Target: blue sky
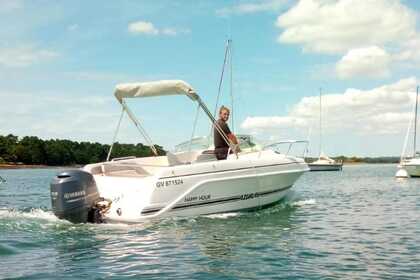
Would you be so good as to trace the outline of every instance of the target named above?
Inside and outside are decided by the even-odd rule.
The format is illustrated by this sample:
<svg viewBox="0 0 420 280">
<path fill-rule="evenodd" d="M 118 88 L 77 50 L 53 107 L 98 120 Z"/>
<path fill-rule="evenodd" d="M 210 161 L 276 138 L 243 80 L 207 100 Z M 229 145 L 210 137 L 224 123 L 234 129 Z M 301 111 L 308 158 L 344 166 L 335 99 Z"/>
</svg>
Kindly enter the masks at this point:
<svg viewBox="0 0 420 280">
<path fill-rule="evenodd" d="M 318 154 L 318 89 L 323 88 L 324 151 L 332 155 L 400 155 L 405 133 L 411 117 L 415 86 L 419 83 L 418 73 L 420 66 L 419 3 L 414 1 L 380 0 L 369 1 L 339 0 L 195 1 L 12 1 L 0 1 L 0 99 L 0 134 L 35 135 L 44 138 L 66 138 L 82 141 L 110 142 L 121 109 L 112 94 L 116 83 L 169 79 L 182 79 L 194 86 L 213 111 L 226 41 L 229 37 L 233 39 L 233 74 L 235 129 L 237 133 L 251 133 L 260 139 L 268 140 L 304 138 L 310 133 L 311 154 Z M 178 97 L 138 100 L 130 103 L 155 142 L 168 148 L 190 137 L 196 107 L 189 100 Z M 129 142 L 145 142 L 126 118 L 118 141 Z M 196 135 L 207 135 L 209 126 L 202 113 Z M 229 93 L 225 86 L 221 102 L 229 106 Z"/>
</svg>

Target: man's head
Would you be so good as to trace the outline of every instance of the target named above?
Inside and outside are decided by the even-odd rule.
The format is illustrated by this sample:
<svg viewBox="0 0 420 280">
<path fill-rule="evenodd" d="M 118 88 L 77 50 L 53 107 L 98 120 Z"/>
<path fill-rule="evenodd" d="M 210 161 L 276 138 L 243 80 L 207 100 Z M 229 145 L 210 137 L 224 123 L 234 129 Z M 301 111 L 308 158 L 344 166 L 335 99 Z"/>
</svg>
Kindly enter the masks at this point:
<svg viewBox="0 0 420 280">
<path fill-rule="evenodd" d="M 223 106 L 222 105 L 219 111 L 219 119 L 224 120 L 222 121 L 227 122 L 229 118 L 230 112 L 230 111 L 227 107 Z"/>
</svg>

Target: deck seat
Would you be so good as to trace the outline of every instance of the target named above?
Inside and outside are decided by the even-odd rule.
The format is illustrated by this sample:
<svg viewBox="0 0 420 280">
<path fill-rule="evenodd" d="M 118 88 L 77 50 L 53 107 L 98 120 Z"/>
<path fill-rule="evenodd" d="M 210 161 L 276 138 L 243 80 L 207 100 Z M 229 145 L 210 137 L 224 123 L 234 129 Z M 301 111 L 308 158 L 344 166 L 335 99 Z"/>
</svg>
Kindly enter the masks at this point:
<svg viewBox="0 0 420 280">
<path fill-rule="evenodd" d="M 197 157 L 195 161 L 195 162 L 199 162 L 216 161 L 217 159 L 214 150 L 205 150 L 199 155 Z"/>
</svg>

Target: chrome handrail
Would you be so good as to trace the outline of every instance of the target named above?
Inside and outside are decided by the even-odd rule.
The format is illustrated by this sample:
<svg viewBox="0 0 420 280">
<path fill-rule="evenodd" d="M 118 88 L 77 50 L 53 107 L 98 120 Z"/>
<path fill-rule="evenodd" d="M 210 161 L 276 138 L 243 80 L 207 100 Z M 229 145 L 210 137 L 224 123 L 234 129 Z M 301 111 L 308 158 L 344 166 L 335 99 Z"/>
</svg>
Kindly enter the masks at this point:
<svg viewBox="0 0 420 280">
<path fill-rule="evenodd" d="M 309 141 L 307 140 L 283 140 L 285 141 L 280 141 L 266 145 L 261 149 L 264 150 L 269 149 L 282 144 L 289 144 L 289 146 L 286 153 L 285 152 L 286 157 L 289 153 L 293 145 L 293 144 L 300 143 L 306 143 L 304 151 L 302 157 L 305 157 L 307 152 L 308 144 L 309 146 Z"/>
</svg>

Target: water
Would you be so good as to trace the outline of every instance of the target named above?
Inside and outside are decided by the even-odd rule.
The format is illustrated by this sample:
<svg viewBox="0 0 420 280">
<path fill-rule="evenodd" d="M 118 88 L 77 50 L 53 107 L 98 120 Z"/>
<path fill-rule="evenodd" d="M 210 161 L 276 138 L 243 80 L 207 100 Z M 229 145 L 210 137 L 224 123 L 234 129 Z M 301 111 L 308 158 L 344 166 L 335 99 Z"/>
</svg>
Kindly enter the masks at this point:
<svg viewBox="0 0 420 280">
<path fill-rule="evenodd" d="M 57 171 L 53 169 L 15 170 L 0 170 L 0 176 L 7 181 L 0 184 L 0 279 L 159 279 L 268 279 L 272 278 L 291 279 L 420 279 L 420 179 L 397 180 L 393 176 L 396 170 L 396 165 L 359 165 L 344 167 L 343 172 L 307 173 L 295 185 L 291 194 L 281 203 L 271 208 L 249 213 L 232 213 L 200 217 L 169 219 L 137 225 L 75 225 L 56 219 L 50 210 L 49 181 Z"/>
</svg>

